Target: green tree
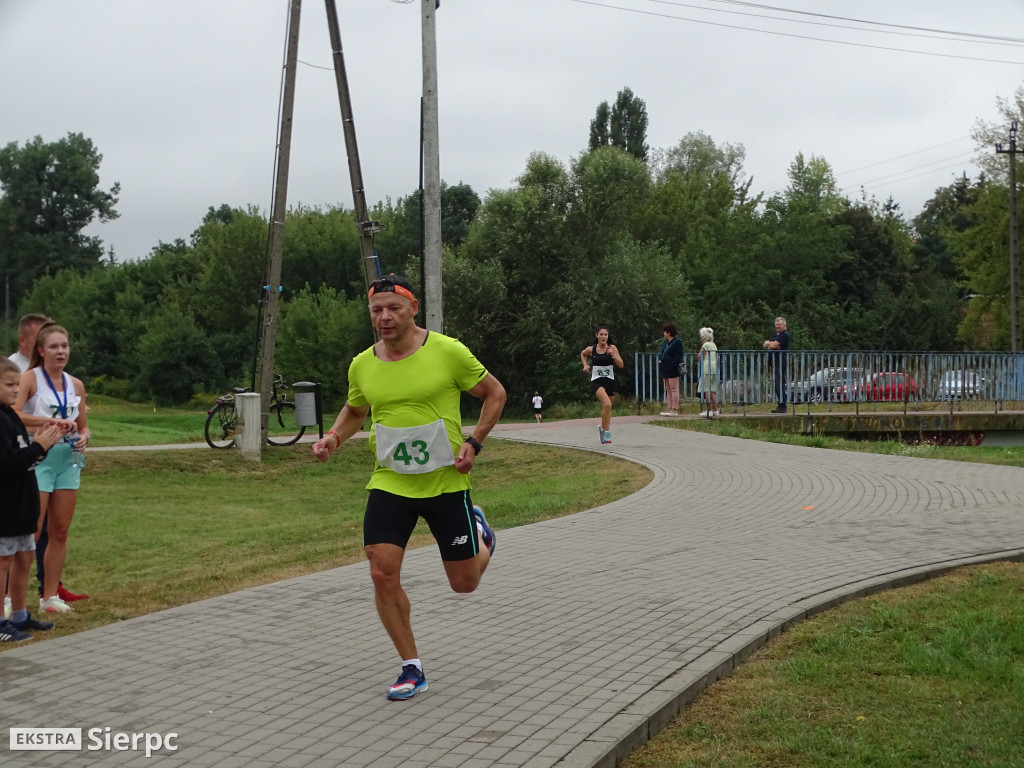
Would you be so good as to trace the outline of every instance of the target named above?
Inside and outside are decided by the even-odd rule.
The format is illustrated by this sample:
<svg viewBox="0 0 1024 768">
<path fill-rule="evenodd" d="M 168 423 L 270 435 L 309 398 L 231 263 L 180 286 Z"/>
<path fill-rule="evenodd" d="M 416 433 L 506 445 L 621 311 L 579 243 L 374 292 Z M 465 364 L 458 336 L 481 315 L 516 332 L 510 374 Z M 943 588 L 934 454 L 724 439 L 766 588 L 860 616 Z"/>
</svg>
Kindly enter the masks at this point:
<svg viewBox="0 0 1024 768">
<path fill-rule="evenodd" d="M 913 223 L 916 236 L 912 251 L 918 270 L 932 272 L 936 277 L 950 281 L 960 281 L 963 277 L 957 265 L 957 252 L 950 234 L 963 232 L 977 224 L 977 219 L 968 213 L 970 205 L 977 200 L 979 192 L 985 182 L 984 175 L 974 184 L 965 175 L 948 186 L 936 189 L 933 197 L 927 201 Z"/>
<path fill-rule="evenodd" d="M 207 335 L 192 316 L 171 300 L 149 317 L 139 340 L 139 360 L 138 383 L 140 389 L 150 393 L 158 403 L 173 404 L 185 402 L 194 394 L 206 391 L 223 377 L 223 370 L 218 357 Z"/>
<path fill-rule="evenodd" d="M 116 206 L 120 187 L 115 183 L 108 192 L 99 188 L 99 168 L 102 158 L 90 139 L 78 133 L 70 133 L 64 138 L 47 144 L 38 136 L 21 146 L 13 142 L 0 149 L 0 185 L 3 191 L 0 201 L 0 269 L 11 277 L 11 303 L 16 305 L 32 283 L 41 275 L 52 274 L 66 268 L 82 271 L 96 266 L 105 255 L 100 238 L 83 234 L 83 230 L 94 220 L 105 221 L 117 218 Z"/>
<path fill-rule="evenodd" d="M 963 231 L 949 234 L 958 251 L 957 263 L 964 276 L 968 293 L 966 310 L 958 330 L 958 338 L 971 349 L 1005 350 L 1011 347 L 1010 330 L 1009 261 L 1008 242 L 1009 220 L 1009 191 L 1007 186 L 989 182 L 979 188 L 977 199 L 966 207 L 966 214 L 976 220 L 975 225 Z M 1024 214 L 1024 204 L 1017 216 Z"/>
<path fill-rule="evenodd" d="M 595 117 L 590 123 L 589 148 L 592 150 L 604 146 L 609 146 L 611 143 L 610 128 L 610 106 L 607 101 L 603 101 L 597 106 Z"/>
<path fill-rule="evenodd" d="M 608 102 L 600 102 L 590 127 L 589 150 L 608 145 L 622 149 L 642 161 L 646 161 L 649 148 L 646 139 L 648 124 L 648 116 L 645 102 L 634 94 L 630 88 L 626 87 L 617 94 L 615 104 L 609 108 Z"/>
<path fill-rule="evenodd" d="M 311 380 L 322 384 L 324 400 L 334 412 L 340 408 L 347 393 L 347 379 L 348 367 L 353 357 L 371 345 L 373 340 L 366 302 L 362 297 L 349 299 L 342 293 L 329 286 L 315 292 L 306 286 L 289 301 L 282 304 L 275 361 L 278 371 L 290 381 Z"/>
<path fill-rule="evenodd" d="M 1008 179 L 1007 154 L 999 154 L 993 151 L 998 143 L 1006 148 L 1008 144 L 1010 126 L 1015 121 L 1020 125 L 1024 124 L 1024 85 L 1020 85 L 1011 98 L 997 97 L 997 110 L 1001 119 L 997 121 L 976 120 L 971 136 L 976 143 L 977 153 L 973 159 L 989 178 L 1000 180 Z M 1016 176 L 1019 184 L 1022 178 L 1022 169 L 1018 167 Z"/>
<path fill-rule="evenodd" d="M 597 323 L 608 324 L 628 359 L 630 350 L 647 349 L 660 338 L 660 326 L 667 320 L 684 321 L 687 284 L 667 250 L 655 242 L 640 242 L 630 234 L 632 223 L 640 219 L 651 182 L 644 163 L 614 148 L 598 148 L 575 161 L 569 170 L 549 155 L 532 154 L 514 189 L 492 191 L 485 200 L 462 247 L 445 255 L 444 276 L 446 296 L 458 295 L 459 301 L 446 304 L 446 329 L 467 343 L 508 388 L 511 402 L 526 407 L 533 389 L 542 389 L 552 402 L 578 399 L 587 393 L 579 371 L 579 351 L 590 343 Z M 623 391 L 629 391 L 631 382 L 628 371 L 623 379 Z"/>
</svg>

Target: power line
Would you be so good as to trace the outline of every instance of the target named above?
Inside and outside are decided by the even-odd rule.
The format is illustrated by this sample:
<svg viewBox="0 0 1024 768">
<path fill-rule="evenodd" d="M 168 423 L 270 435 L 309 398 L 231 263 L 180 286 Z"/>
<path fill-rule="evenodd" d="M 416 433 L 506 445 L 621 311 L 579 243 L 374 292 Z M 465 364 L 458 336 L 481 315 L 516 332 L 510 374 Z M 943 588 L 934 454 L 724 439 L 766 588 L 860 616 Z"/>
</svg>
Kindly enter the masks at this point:
<svg viewBox="0 0 1024 768">
<path fill-rule="evenodd" d="M 947 41 L 947 42 L 1022 47 L 1024 41 L 1013 38 L 1001 38 L 995 39 L 991 36 L 960 33 L 897 25 L 811 13 L 805 15 L 823 18 L 830 18 L 865 25 L 892 26 L 897 29 L 865 29 L 861 27 L 798 19 L 788 19 L 776 16 L 738 11 L 729 11 L 670 0 L 647 0 L 647 2 L 706 11 L 757 18 L 793 24 L 802 24 L 862 32 Z M 723 2 L 738 5 L 771 10 L 783 13 L 805 13 L 786 9 L 741 2 L 734 0 L 708 0 L 712 2 Z M 916 30 L 916 32 L 900 31 L 896 30 Z M 921 33 L 939 33 L 937 34 L 919 34 Z"/>
<path fill-rule="evenodd" d="M 586 5 L 687 22 L 730 29 L 734 29 L 784 37 L 856 47 L 962 60 L 1015 65 L 1022 66 L 1024 62 L 993 59 L 899 48 L 847 41 L 827 39 L 804 35 L 746 27 L 683 17 L 629 8 L 586 0 L 571 0 L 569 1 Z"/>
<path fill-rule="evenodd" d="M 933 32 L 946 35 L 971 37 L 999 41 L 1005 41 L 1017 43 L 1024 43 L 1024 39 L 1010 37 L 931 28 L 872 21 L 831 15 L 746 2 L 739 0 L 708 0 L 706 1 L 777 11 L 787 13 L 846 21 L 868 25 L 873 25 L 927 32 Z M 663 1 L 673 4 L 668 0 L 651 0 L 655 2 Z"/>
<path fill-rule="evenodd" d="M 885 186 L 891 186 L 918 178 L 935 174 L 944 171 L 964 168 L 964 164 L 960 162 L 947 164 L 941 167 L 923 171 L 900 177 L 886 180 L 889 177 L 883 177 L 858 184 L 846 185 L 838 190 L 842 192 L 846 192 L 857 187 L 866 191 Z M 962 160 L 968 160 L 971 158 L 967 157 Z"/>
<path fill-rule="evenodd" d="M 953 144 L 969 139 L 971 137 L 964 137 L 945 142 L 922 149 L 900 155 L 856 168 L 843 171 L 840 175 L 850 174 L 876 166 L 891 162 Z"/>
<path fill-rule="evenodd" d="M 298 59 L 298 63 L 302 64 L 309 67 L 333 72 L 335 68 L 313 64 L 304 60 Z"/>
</svg>

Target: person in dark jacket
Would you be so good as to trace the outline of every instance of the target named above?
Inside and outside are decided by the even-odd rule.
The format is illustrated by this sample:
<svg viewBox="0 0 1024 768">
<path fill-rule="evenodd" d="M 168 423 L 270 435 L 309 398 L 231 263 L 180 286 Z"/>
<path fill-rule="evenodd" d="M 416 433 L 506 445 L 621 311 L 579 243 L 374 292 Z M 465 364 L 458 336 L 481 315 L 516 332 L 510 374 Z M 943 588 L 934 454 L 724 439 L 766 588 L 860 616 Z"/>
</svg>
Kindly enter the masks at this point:
<svg viewBox="0 0 1024 768">
<path fill-rule="evenodd" d="M 780 316 L 775 319 L 774 325 L 776 333 L 763 343 L 764 348 L 771 351 L 774 387 L 778 405 L 771 413 L 787 413 L 787 365 L 788 351 L 790 347 L 790 337 L 788 332 L 786 319 Z"/>
<path fill-rule="evenodd" d="M 0 642 L 15 642 L 30 639 L 32 635 L 26 629 L 46 630 L 54 628 L 52 623 L 37 621 L 30 616 L 26 607 L 27 584 L 35 547 L 34 536 L 39 520 L 39 494 L 34 469 L 44 458 L 48 450 L 63 437 L 63 429 L 56 425 L 44 426 L 37 431 L 34 441 L 30 443 L 25 427 L 11 406 L 16 402 L 20 387 L 21 372 L 17 363 L 0 357 L 0 584 L 7 583 L 12 606 L 11 618 L 0 621 Z"/>
<path fill-rule="evenodd" d="M 666 411 L 661 412 L 662 416 L 678 416 L 679 398 L 680 364 L 682 363 L 684 351 L 681 340 L 677 338 L 678 328 L 674 323 L 668 322 L 663 327 L 663 335 L 664 339 L 659 354 L 659 371 L 664 383 L 666 395 Z"/>
</svg>

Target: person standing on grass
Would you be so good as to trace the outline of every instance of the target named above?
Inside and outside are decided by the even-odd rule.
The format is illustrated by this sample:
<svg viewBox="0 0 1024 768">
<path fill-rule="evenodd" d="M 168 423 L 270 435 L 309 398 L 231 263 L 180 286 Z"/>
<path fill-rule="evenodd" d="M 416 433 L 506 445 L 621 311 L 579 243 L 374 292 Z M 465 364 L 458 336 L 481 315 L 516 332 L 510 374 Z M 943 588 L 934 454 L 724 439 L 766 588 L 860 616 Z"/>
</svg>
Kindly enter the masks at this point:
<svg viewBox="0 0 1024 768">
<path fill-rule="evenodd" d="M 474 592 L 495 550 L 495 537 L 480 507 L 471 501 L 469 473 L 486 437 L 497 422 L 506 401 L 506 391 L 461 342 L 415 325 L 418 302 L 406 278 L 393 274 L 373 282 L 369 291 L 370 317 L 380 340 L 351 361 L 348 378 L 348 399 L 328 433 L 313 445 L 313 454 L 323 462 L 361 428 L 368 413 L 372 415 L 369 443 L 376 456 L 364 519 L 364 550 L 369 561 L 378 614 L 402 661 L 402 673 L 386 693 L 389 700 L 406 700 L 428 687 L 412 628 L 410 599 L 399 582 L 405 549 L 419 516 L 426 520 L 437 542 L 449 584 L 458 593 Z M 464 391 L 484 401 L 472 436 L 463 440 L 459 402 Z"/>
<path fill-rule="evenodd" d="M 27 314 L 20 319 L 18 332 L 19 350 L 9 356 L 9 359 L 17 364 L 21 372 L 28 370 L 32 352 L 39 329 L 46 323 L 51 322 L 50 318 L 40 314 Z"/>
<path fill-rule="evenodd" d="M 790 339 L 785 318 L 777 317 L 774 325 L 776 333 L 763 343 L 764 348 L 772 351 L 771 361 L 773 369 L 774 388 L 778 403 L 777 407 L 771 412 L 776 413 L 787 413 L 787 374 L 788 352 L 790 345 Z"/>
<path fill-rule="evenodd" d="M 677 336 L 678 330 L 676 324 L 669 322 L 663 326 L 663 341 L 658 358 L 660 373 L 664 383 L 666 395 L 666 411 L 662 412 L 661 416 L 677 416 L 679 404 L 680 364 L 682 364 L 684 352 L 682 342 Z"/>
<path fill-rule="evenodd" d="M 33 313 L 22 316 L 19 322 L 19 350 L 8 357 L 24 372 L 29 368 L 33 348 L 39 331 L 42 325 L 54 322 L 45 315 Z M 36 544 L 36 573 L 39 584 L 39 594 L 42 598 L 45 569 L 44 562 L 48 539 L 46 511 L 43 510 L 42 532 Z M 71 594 L 61 582 L 58 586 L 58 596 L 66 602 L 88 598 L 88 595 Z M 8 618 L 11 608 L 10 595 L 4 597 L 4 616 Z"/>
<path fill-rule="evenodd" d="M 23 373 L 28 369 L 32 350 L 39 328 L 50 319 L 44 315 L 38 314 L 26 314 L 19 320 L 18 334 L 19 350 L 8 357 Z M 4 587 L 4 609 L 3 618 L 6 619 L 10 617 L 12 603 L 8 590 L 7 580 L 3 578 L 0 582 Z M 39 543 L 45 548 L 45 540 Z M 37 575 L 42 572 L 37 569 Z"/>
<path fill-rule="evenodd" d="M 532 399 L 532 403 L 536 422 L 540 424 L 543 420 L 542 412 L 543 406 L 543 398 L 539 395 L 539 391 L 536 391 Z"/>
<path fill-rule="evenodd" d="M 591 390 L 601 405 L 601 422 L 599 426 L 599 436 L 601 444 L 610 444 L 612 440 L 610 425 L 612 402 L 616 389 L 614 367 L 623 368 L 624 363 L 615 345 L 611 343 L 608 327 L 600 324 L 596 333 L 594 342 L 581 351 L 580 356 L 584 373 L 591 376 Z"/>
<path fill-rule="evenodd" d="M 39 521 L 39 494 L 34 469 L 44 458 L 48 450 L 60 440 L 64 433 L 60 425 L 52 424 L 38 430 L 31 443 L 24 425 L 12 407 L 17 401 L 22 373 L 18 364 L 10 359 L 0 358 L 0 500 L 0 583 L 7 583 L 12 612 L 0 621 L 0 642 L 18 642 L 31 639 L 29 630 L 46 631 L 54 627 L 53 623 L 33 620 L 26 606 L 27 587 L 35 546 L 34 535 Z"/>
<path fill-rule="evenodd" d="M 70 354 L 67 330 L 52 322 L 40 328 L 32 355 L 30 369 L 22 375 L 15 409 L 27 428 L 37 428 L 57 423 L 65 432 L 64 440 L 48 452 L 46 459 L 36 468 L 36 477 L 39 487 L 40 518 L 37 533 L 38 540 L 45 519 L 49 540 L 44 560 L 45 568 L 43 590 L 40 600 L 40 610 L 50 613 L 71 612 L 71 606 L 57 593 L 66 559 L 68 534 L 77 501 L 81 469 L 81 456 L 90 437 L 85 408 L 86 391 L 82 382 L 65 371 Z"/>
</svg>

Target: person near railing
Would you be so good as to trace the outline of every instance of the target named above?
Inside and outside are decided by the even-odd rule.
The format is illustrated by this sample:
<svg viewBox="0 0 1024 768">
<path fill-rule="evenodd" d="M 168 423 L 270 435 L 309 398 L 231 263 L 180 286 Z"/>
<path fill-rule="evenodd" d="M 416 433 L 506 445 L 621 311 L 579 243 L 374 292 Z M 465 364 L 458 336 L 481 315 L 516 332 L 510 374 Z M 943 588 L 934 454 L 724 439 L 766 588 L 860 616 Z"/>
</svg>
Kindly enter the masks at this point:
<svg viewBox="0 0 1024 768">
<path fill-rule="evenodd" d="M 678 329 L 675 323 L 669 322 L 663 326 L 663 334 L 664 338 L 658 358 L 660 374 L 664 384 L 666 395 L 666 411 L 661 412 L 661 416 L 677 416 L 679 404 L 679 383 L 684 351 L 682 343 L 677 335 Z"/>
<path fill-rule="evenodd" d="M 787 375 L 786 371 L 788 354 L 790 346 L 790 339 L 785 318 L 778 316 L 775 320 L 775 334 L 768 338 L 763 344 L 764 348 L 772 351 L 771 361 L 773 372 L 774 387 L 778 406 L 771 412 L 776 413 L 786 413 L 787 387 Z"/>
<path fill-rule="evenodd" d="M 712 328 L 704 327 L 699 330 L 699 335 L 702 345 L 698 355 L 699 367 L 701 372 L 699 390 L 704 396 L 706 403 L 705 411 L 700 415 L 710 418 L 720 415 L 718 410 L 717 397 L 717 381 L 718 377 L 717 364 L 717 347 L 714 341 L 714 333 Z"/>
</svg>

